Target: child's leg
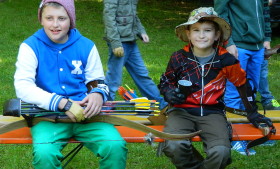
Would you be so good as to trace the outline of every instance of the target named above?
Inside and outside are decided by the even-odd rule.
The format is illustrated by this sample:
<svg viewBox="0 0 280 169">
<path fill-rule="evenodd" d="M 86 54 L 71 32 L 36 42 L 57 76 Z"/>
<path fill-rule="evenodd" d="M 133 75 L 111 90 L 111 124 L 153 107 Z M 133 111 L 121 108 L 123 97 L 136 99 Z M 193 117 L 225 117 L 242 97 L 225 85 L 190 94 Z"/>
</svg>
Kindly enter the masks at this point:
<svg viewBox="0 0 280 169">
<path fill-rule="evenodd" d="M 108 69 L 106 73 L 106 77 L 105 82 L 108 86 L 109 90 L 109 95 L 108 99 L 109 101 L 113 101 L 114 100 L 116 95 L 116 91 L 117 91 L 122 82 L 123 67 L 127 56 L 126 55 L 126 50 L 123 57 L 117 57 L 113 54 L 112 49 L 110 44 L 108 44 L 109 50 L 109 55 L 108 64 L 107 62 Z"/>
<path fill-rule="evenodd" d="M 83 144 L 92 151 L 96 156 L 100 157 L 100 161 L 99 161 L 101 169 L 106 168 L 123 169 L 126 167 L 126 163 L 127 153 L 126 143 L 121 136 L 117 130 L 112 124 L 99 122 L 94 122 L 96 123 L 80 124 L 75 124 L 75 129 L 74 127 L 75 135 L 75 139 L 76 139 L 85 143 Z"/>
<path fill-rule="evenodd" d="M 268 60 L 264 60 L 261 67 L 260 81 L 259 88 L 259 92 L 261 96 L 261 103 L 264 105 L 269 104 L 274 98 L 272 94 L 269 89 L 268 76 Z"/>
<path fill-rule="evenodd" d="M 262 50 L 254 51 L 250 51 L 251 53 L 251 57 L 249 63 L 248 61 L 247 70 L 247 77 L 252 81 L 251 85 L 254 89 L 258 90 L 259 88 L 260 79 L 261 67 L 264 60 L 264 49 L 260 49 Z"/>
<path fill-rule="evenodd" d="M 200 167 L 202 162 L 199 154 L 196 154 L 197 151 L 194 148 L 190 140 L 166 140 L 163 144 L 162 150 L 166 156 L 170 158 L 172 162 L 176 167 L 177 168 L 182 168 L 195 169 Z M 188 118 L 188 112 L 182 109 L 176 109 L 176 108 L 170 110 L 167 120 L 165 124 L 164 131 L 168 133 L 184 134 L 193 132 L 195 128 L 195 124 L 190 120 Z"/>
<path fill-rule="evenodd" d="M 125 66 L 130 75 L 134 81 L 142 96 L 146 97 L 151 100 L 156 100 L 160 103 L 159 108 L 161 109 L 165 108 L 168 104 L 160 95 L 159 88 L 158 90 L 157 86 L 154 82 L 149 76 L 149 72 L 143 60 L 137 45 L 136 43 L 131 43 L 133 44 L 128 44 L 124 45 L 125 51 L 129 51 L 130 52 L 130 56 L 127 61 L 126 60 Z"/>
<path fill-rule="evenodd" d="M 62 168 L 60 160 L 64 157 L 61 153 L 61 151 L 67 143 L 72 134 L 71 131 L 71 124 L 61 123 L 44 122 L 40 122 L 31 128 L 31 130 L 33 141 L 33 162 L 34 168 L 38 169 L 49 168 Z"/>
</svg>

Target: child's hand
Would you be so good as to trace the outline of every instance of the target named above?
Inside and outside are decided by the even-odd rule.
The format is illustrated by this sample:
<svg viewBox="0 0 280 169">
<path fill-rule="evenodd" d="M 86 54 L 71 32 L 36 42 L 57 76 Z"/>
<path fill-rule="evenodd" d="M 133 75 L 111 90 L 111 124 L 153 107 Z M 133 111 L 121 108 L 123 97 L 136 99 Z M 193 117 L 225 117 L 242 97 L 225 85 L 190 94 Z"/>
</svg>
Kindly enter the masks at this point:
<svg viewBox="0 0 280 169">
<path fill-rule="evenodd" d="M 176 88 L 171 90 L 170 90 L 165 93 L 164 96 L 165 101 L 166 101 L 171 104 L 183 104 L 185 101 L 186 97 L 185 95 L 181 93 L 180 89 Z"/>
<path fill-rule="evenodd" d="M 92 93 L 88 95 L 81 101 L 78 103 L 82 106 L 86 106 L 86 107 L 83 112 L 83 113 L 85 117 L 86 118 L 90 118 L 100 113 L 103 103 L 103 98 L 102 94 L 98 93 Z"/>
<path fill-rule="evenodd" d="M 65 114 L 74 122 L 80 122 L 84 120 L 85 118 L 83 113 L 84 109 L 76 102 L 73 102 L 75 101 L 69 99 L 65 105 L 64 108 Z"/>
<path fill-rule="evenodd" d="M 114 48 L 113 51 L 114 55 L 118 57 L 122 57 L 124 55 L 124 51 L 123 47 L 117 47 L 119 48 Z"/>
<path fill-rule="evenodd" d="M 251 112 L 253 113 L 248 113 L 247 118 L 256 128 L 259 128 L 261 124 L 261 123 L 265 123 L 268 127 L 273 127 L 273 123 L 272 123 L 271 119 L 268 118 L 262 115 L 257 112 Z"/>
<path fill-rule="evenodd" d="M 80 122 L 84 120 L 85 118 L 83 113 L 84 109 L 76 102 L 72 101 L 74 100 L 68 99 L 61 99 L 61 100 L 58 106 L 60 110 L 66 114 L 73 122 Z"/>
<path fill-rule="evenodd" d="M 149 41 L 149 36 L 146 34 L 141 34 L 141 37 L 143 38 L 141 38 L 144 43 L 149 43 L 150 39 Z"/>
<path fill-rule="evenodd" d="M 236 59 L 238 59 L 238 51 L 236 45 L 233 45 L 229 46 L 226 48 L 228 52 L 234 56 L 235 56 Z"/>
</svg>

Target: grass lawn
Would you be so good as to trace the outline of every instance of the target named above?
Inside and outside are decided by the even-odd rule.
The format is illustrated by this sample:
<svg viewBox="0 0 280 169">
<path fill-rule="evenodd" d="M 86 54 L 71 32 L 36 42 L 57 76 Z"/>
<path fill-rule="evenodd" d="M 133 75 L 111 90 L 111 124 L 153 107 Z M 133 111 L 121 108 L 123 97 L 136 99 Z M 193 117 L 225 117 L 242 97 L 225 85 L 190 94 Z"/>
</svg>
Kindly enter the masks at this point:
<svg viewBox="0 0 280 169">
<path fill-rule="evenodd" d="M 138 7 L 138 13 L 146 29 L 151 41 L 148 45 L 139 42 L 140 49 L 146 64 L 150 72 L 150 76 L 158 85 L 160 75 L 164 72 L 170 55 L 175 51 L 183 47 L 184 43 L 177 39 L 174 32 L 174 28 L 179 24 L 186 21 L 189 12 L 200 5 L 196 0 L 180 0 L 141 0 Z M 37 9 L 41 0 L 0 0 L 0 30 L 1 34 L 0 39 L 0 93 L 0 106 L 8 99 L 15 98 L 15 93 L 13 85 L 13 75 L 15 71 L 15 65 L 19 45 L 24 40 L 31 35 L 41 27 L 37 18 Z M 105 71 L 106 71 L 107 53 L 107 46 L 104 40 L 102 40 L 104 30 L 102 18 L 102 0 L 76 0 L 77 27 L 82 34 L 95 42 L 99 51 Z M 145 144 L 137 143 L 128 143 L 128 150 L 129 148 L 127 169 L 173 169 L 175 168 L 165 156 L 160 157 L 156 157 L 156 146 L 149 146 Z M 279 149 L 280 145 L 278 141 L 274 147 L 256 147 L 257 154 L 254 156 L 243 156 L 233 152 L 233 162 L 227 169 L 275 169 L 280 168 L 280 163 L 278 160 L 280 156 Z M 32 168 L 32 145 L 6 145 L 0 144 L 0 168 L 7 169 L 17 168 L 22 169 Z M 68 168 L 98 168 L 98 159 L 86 149 L 82 149 L 81 153 L 78 154 L 70 164 Z M 269 66 L 270 71 L 269 74 L 270 88 L 276 99 L 280 98 L 279 91 L 279 84 L 278 71 L 280 64 L 279 55 L 276 55 L 271 58 Z M 127 72 L 125 71 L 123 77 L 123 81 L 131 87 L 135 89 L 136 87 Z M 272 47 L 280 43 L 279 34 L 275 30 L 272 42 Z M 195 146 L 201 150 L 201 143 L 195 143 Z M 72 144 L 64 150 L 69 151 L 74 145 Z M 2 105 L 0 110 L 2 111 Z"/>
</svg>

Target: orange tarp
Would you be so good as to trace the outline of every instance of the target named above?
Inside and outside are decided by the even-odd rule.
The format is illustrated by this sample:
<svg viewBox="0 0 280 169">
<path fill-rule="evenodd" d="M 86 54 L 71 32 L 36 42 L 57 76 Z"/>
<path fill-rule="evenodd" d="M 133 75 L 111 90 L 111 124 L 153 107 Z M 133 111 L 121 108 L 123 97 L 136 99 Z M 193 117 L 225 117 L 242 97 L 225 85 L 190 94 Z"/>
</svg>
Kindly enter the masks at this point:
<svg viewBox="0 0 280 169">
<path fill-rule="evenodd" d="M 32 143 L 32 139 L 30 134 L 30 130 L 27 126 L 23 128 L 19 129 L 8 132 L 0 135 L 0 144 L 30 144 Z M 254 127 L 250 124 L 233 124 L 233 140 L 254 140 L 259 138 L 263 136 L 262 131 Z M 116 126 L 119 131 L 123 137 L 127 142 L 145 142 L 144 138 L 147 134 L 143 132 L 137 130 L 122 126 Z M 280 123 L 274 123 L 276 130 L 277 130 L 276 135 L 271 135 L 273 136 L 269 139 L 276 140 L 280 140 Z M 163 127 L 164 126 L 148 126 L 161 131 L 162 131 Z M 200 138 L 197 136 L 192 139 L 194 141 L 200 141 Z M 157 138 L 156 137 L 154 141 L 159 142 L 163 141 L 163 139 Z"/>
</svg>

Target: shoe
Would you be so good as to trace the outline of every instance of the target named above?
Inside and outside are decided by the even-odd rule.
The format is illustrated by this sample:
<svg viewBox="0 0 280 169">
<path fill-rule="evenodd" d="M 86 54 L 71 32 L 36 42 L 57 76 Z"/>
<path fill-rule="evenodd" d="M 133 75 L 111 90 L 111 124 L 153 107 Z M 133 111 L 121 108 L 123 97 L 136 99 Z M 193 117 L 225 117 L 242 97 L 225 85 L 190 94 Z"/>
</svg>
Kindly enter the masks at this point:
<svg viewBox="0 0 280 169">
<path fill-rule="evenodd" d="M 267 103 L 269 104 L 264 105 L 264 109 L 267 110 L 280 110 L 280 105 L 277 100 L 273 99 L 272 98 L 271 102 Z"/>
<path fill-rule="evenodd" d="M 276 145 L 276 140 L 269 140 L 264 143 L 259 146 L 272 146 Z"/>
<path fill-rule="evenodd" d="M 265 54 L 264 54 L 266 59 L 270 57 L 272 55 L 278 53 L 280 53 L 280 44 L 276 45 L 274 48 L 268 49 L 265 50 Z"/>
<path fill-rule="evenodd" d="M 248 153 L 247 155 L 246 149 L 247 143 L 248 145 L 247 141 L 232 141 L 231 146 L 232 144 L 232 148 L 231 149 L 237 152 L 242 155 L 246 155 L 250 156 L 251 155 L 255 155 L 256 153 L 256 151 L 252 149 L 250 149 L 249 148 Z"/>
</svg>

